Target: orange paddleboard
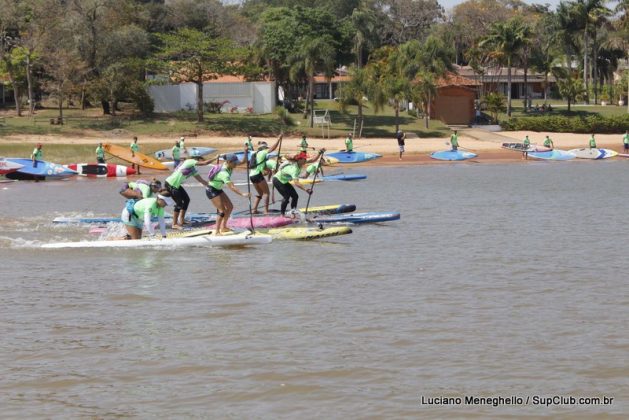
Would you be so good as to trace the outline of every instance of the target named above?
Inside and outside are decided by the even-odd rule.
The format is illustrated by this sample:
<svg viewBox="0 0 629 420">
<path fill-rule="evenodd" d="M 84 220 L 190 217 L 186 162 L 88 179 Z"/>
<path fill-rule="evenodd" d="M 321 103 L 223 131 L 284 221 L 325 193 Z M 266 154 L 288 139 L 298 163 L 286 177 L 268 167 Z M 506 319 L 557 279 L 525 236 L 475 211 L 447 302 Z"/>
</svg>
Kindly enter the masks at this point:
<svg viewBox="0 0 629 420">
<path fill-rule="evenodd" d="M 158 160 L 138 152 L 132 154 L 131 150 L 127 147 L 124 147 L 107 143 L 103 145 L 103 149 L 108 153 L 118 158 L 128 162 L 136 164 L 142 167 L 160 170 L 169 170 L 166 166 Z"/>
</svg>

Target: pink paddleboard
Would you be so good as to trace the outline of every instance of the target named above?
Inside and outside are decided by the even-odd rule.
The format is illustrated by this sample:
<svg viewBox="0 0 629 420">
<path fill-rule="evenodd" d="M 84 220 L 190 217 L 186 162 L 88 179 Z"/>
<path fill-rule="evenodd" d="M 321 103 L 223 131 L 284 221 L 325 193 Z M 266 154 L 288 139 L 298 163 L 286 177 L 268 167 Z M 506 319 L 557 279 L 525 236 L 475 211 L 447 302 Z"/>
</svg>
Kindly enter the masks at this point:
<svg viewBox="0 0 629 420">
<path fill-rule="evenodd" d="M 253 228 L 271 228 L 280 227 L 295 223 L 299 221 L 299 219 L 292 219 L 287 217 L 277 216 L 258 216 L 253 218 Z M 240 217 L 238 218 L 230 218 L 227 224 L 229 228 L 237 228 L 246 229 L 251 227 L 251 223 L 250 218 Z"/>
</svg>

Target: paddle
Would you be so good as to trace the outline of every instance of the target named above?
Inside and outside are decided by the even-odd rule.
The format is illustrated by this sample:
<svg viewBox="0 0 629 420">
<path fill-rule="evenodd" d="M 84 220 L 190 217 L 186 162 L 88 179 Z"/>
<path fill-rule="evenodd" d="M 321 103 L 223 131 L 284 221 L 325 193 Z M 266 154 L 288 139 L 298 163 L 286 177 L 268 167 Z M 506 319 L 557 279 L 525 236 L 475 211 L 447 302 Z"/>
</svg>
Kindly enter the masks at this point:
<svg viewBox="0 0 629 420">
<path fill-rule="evenodd" d="M 472 152 L 476 152 L 476 150 L 471 149 L 460 146 L 456 146 L 459 148 L 457 149 L 460 149 Z M 445 142 L 445 145 L 450 146 L 451 146 L 451 143 L 449 142 Z"/>
<path fill-rule="evenodd" d="M 277 172 L 279 170 L 281 158 L 281 151 L 283 139 L 283 129 L 280 134 L 282 137 L 279 144 L 275 170 L 271 171 L 271 175 L 269 179 L 273 179 L 272 178 Z M 275 189 L 273 184 L 272 183 L 271 194 L 271 204 L 275 204 L 275 199 L 274 195 Z"/>
<path fill-rule="evenodd" d="M 251 187 L 250 174 L 249 176 L 250 170 L 250 159 L 247 158 L 248 154 L 248 148 L 245 149 L 246 166 L 247 170 L 246 169 L 247 187 L 248 192 L 249 212 L 249 217 L 250 221 L 251 233 L 255 233 L 255 232 L 253 224 L 252 201 L 251 196 Z"/>
<path fill-rule="evenodd" d="M 305 209 L 304 216 L 307 217 L 309 205 L 312 195 L 314 191 L 314 187 L 316 184 L 316 179 L 319 172 L 319 167 L 325 151 L 325 149 L 321 149 L 320 156 L 317 163 L 317 169 L 313 178 L 313 182 L 308 196 L 306 208 Z"/>
</svg>

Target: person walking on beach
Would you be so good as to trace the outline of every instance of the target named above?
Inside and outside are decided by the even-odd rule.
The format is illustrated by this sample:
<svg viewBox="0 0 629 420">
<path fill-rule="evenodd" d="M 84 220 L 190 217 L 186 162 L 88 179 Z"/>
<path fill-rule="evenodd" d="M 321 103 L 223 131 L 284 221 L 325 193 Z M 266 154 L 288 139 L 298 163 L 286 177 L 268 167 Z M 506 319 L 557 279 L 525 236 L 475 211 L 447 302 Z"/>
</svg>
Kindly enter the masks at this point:
<svg viewBox="0 0 629 420">
<path fill-rule="evenodd" d="M 551 150 L 554 149 L 554 144 L 553 142 L 547 134 L 546 136 L 543 144 L 545 148 L 546 147 L 550 148 Z"/>
<path fill-rule="evenodd" d="M 97 160 L 97 163 L 105 163 L 105 154 L 104 149 L 102 145 L 102 143 L 99 143 L 95 151 Z"/>
<path fill-rule="evenodd" d="M 623 137 L 623 145 L 625 153 L 628 153 L 629 151 L 629 130 L 628 130 Z"/>
<path fill-rule="evenodd" d="M 453 134 L 451 136 L 450 141 L 452 149 L 452 151 L 457 151 L 459 146 L 458 139 L 458 134 L 457 130 L 454 130 Z"/>
<path fill-rule="evenodd" d="M 345 142 L 346 152 L 351 153 L 353 152 L 353 142 L 352 133 L 350 132 L 345 140 Z"/>
<path fill-rule="evenodd" d="M 180 162 L 181 152 L 181 148 L 180 143 L 181 142 L 177 141 L 171 151 L 174 164 L 173 168 L 176 169 L 178 166 Z"/>
<path fill-rule="evenodd" d="M 402 160 L 402 156 L 405 150 L 405 133 L 400 130 L 398 130 L 396 134 L 396 138 L 398 143 L 399 149 L 399 160 Z"/>
<path fill-rule="evenodd" d="M 206 166 L 216 159 L 201 160 L 200 156 L 192 159 L 188 159 L 182 162 L 175 170 L 165 181 L 165 186 L 175 203 L 172 227 L 174 229 L 182 229 L 184 224 L 186 212 L 190 202 L 189 196 L 182 185 L 184 181 L 193 176 L 196 180 L 207 188 L 209 184 L 197 171 L 197 166 Z"/>
<path fill-rule="evenodd" d="M 308 146 L 309 148 L 308 143 L 306 139 L 306 135 L 304 134 L 302 137 L 300 145 L 300 151 L 305 152 L 307 152 Z"/>
<path fill-rule="evenodd" d="M 184 154 L 186 154 L 185 143 L 185 137 L 181 136 L 179 140 L 179 145 L 180 151 Z"/>
<path fill-rule="evenodd" d="M 133 141 L 130 145 L 130 149 L 131 151 L 132 157 L 135 157 L 135 153 L 139 152 L 139 146 L 137 142 L 138 140 L 137 136 L 133 136 Z M 137 170 L 137 174 L 139 175 L 141 174 L 140 170 L 140 166 L 133 163 L 132 162 L 131 168 Z"/>
<path fill-rule="evenodd" d="M 589 147 L 590 149 L 594 149 L 597 148 L 596 142 L 595 139 L 593 132 L 592 134 L 589 141 Z"/>
<path fill-rule="evenodd" d="M 524 140 L 523 141 L 523 159 L 528 159 L 528 152 L 530 145 L 530 140 L 528 136 L 529 135 L 526 135 Z"/>
<path fill-rule="evenodd" d="M 215 235 L 219 236 L 226 232 L 232 231 L 226 227 L 228 221 L 233 209 L 233 205 L 230 199 L 223 190 L 225 185 L 238 195 L 246 198 L 250 198 L 250 193 L 243 193 L 236 188 L 231 180 L 232 171 L 240 162 L 236 154 L 226 154 L 225 161 L 219 172 L 214 175 L 212 179 L 210 179 L 206 188 L 206 195 L 217 209 L 217 214 Z"/>
<path fill-rule="evenodd" d="M 37 162 L 38 160 L 42 160 L 43 158 L 42 144 L 41 143 L 37 143 L 37 144 L 31 155 L 32 163 L 33 163 L 33 167 L 37 168 Z"/>
</svg>

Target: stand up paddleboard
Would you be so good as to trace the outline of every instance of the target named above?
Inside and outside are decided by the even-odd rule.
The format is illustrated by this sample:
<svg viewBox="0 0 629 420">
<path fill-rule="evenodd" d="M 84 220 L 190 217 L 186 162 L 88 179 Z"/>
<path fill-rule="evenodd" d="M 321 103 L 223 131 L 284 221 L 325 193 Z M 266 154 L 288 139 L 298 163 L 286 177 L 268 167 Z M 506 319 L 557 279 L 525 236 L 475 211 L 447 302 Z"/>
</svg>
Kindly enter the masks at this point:
<svg viewBox="0 0 629 420">
<path fill-rule="evenodd" d="M 82 176 L 103 178 L 104 177 L 125 177 L 136 173 L 135 169 L 122 165 L 103 163 L 80 163 L 76 164 L 64 165 L 68 168 L 76 171 L 78 175 Z"/>
<path fill-rule="evenodd" d="M 342 151 L 338 151 L 340 152 L 328 153 L 326 156 L 329 158 L 333 158 L 338 159 L 339 163 L 359 163 L 368 161 L 376 159 L 382 157 L 382 155 L 374 153 L 361 152 L 357 152 L 353 151 L 351 152 Z"/>
<path fill-rule="evenodd" d="M 336 227 L 328 227 L 324 228 L 314 227 L 297 227 L 281 228 L 265 230 L 264 232 L 271 235 L 275 239 L 306 240 L 310 240 L 344 235 L 352 233 L 352 229 L 346 226 L 340 226 Z"/>
<path fill-rule="evenodd" d="M 167 170 L 168 168 L 159 161 L 153 158 L 138 152 L 133 154 L 129 148 L 107 143 L 103 145 L 103 149 L 108 153 L 118 158 L 137 165 L 147 168 L 159 170 Z"/>
<path fill-rule="evenodd" d="M 310 220 L 311 222 L 320 224 L 335 223 L 349 223 L 353 224 L 374 223 L 399 220 L 401 216 L 399 212 L 365 212 L 361 213 L 356 213 L 336 215 L 316 216 Z"/>
<path fill-rule="evenodd" d="M 214 153 L 217 149 L 210 147 L 188 147 L 181 151 L 180 158 L 202 157 Z M 173 159 L 172 153 L 172 149 L 164 149 L 154 153 L 155 158 L 159 159 L 160 161 L 169 160 Z"/>
<path fill-rule="evenodd" d="M 454 150 L 447 150 L 441 151 L 431 153 L 430 157 L 437 160 L 450 161 L 460 161 L 470 159 L 478 156 L 476 154 L 471 152 L 460 150 L 452 151 Z"/>
<path fill-rule="evenodd" d="M 576 158 L 575 154 L 567 151 L 555 149 L 547 152 L 538 152 L 528 153 L 528 156 L 537 159 L 562 161 L 575 159 Z"/>
<path fill-rule="evenodd" d="M 33 180 L 60 179 L 76 175 L 77 172 L 58 164 L 45 161 L 37 160 L 33 163 L 32 159 L 20 158 L 6 158 L 6 160 L 23 166 L 21 168 L 6 175 L 7 179 L 22 180 Z"/>
<path fill-rule="evenodd" d="M 7 160 L 4 158 L 0 158 L 0 175 L 5 175 L 9 173 L 17 171 L 19 169 L 23 168 L 24 165 Z"/>
<path fill-rule="evenodd" d="M 544 152 L 552 150 L 549 147 L 541 146 L 534 144 L 530 144 L 527 146 L 524 145 L 524 143 L 502 143 L 502 148 L 509 150 L 520 152 Z"/>
<path fill-rule="evenodd" d="M 610 149 L 588 148 L 584 148 L 580 149 L 573 149 L 568 152 L 575 154 L 576 158 L 583 159 L 596 159 L 594 160 L 610 158 L 618 155 L 618 153 Z"/>
</svg>

